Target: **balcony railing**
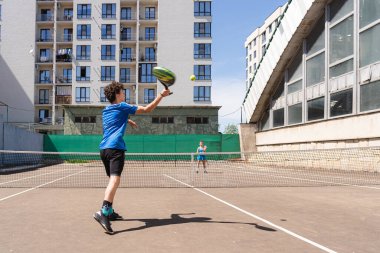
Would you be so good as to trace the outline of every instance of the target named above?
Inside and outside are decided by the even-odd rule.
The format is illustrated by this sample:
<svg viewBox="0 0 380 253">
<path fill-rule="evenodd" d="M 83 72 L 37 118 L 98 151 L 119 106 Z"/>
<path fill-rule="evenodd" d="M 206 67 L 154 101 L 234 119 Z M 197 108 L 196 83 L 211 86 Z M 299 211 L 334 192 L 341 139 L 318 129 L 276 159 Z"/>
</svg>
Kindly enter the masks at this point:
<svg viewBox="0 0 380 253">
<path fill-rule="evenodd" d="M 52 82 L 53 81 L 49 78 L 43 78 L 45 79 L 38 78 L 36 82 L 42 84 L 51 84 Z"/>
<path fill-rule="evenodd" d="M 157 40 L 157 38 L 156 34 L 147 34 L 143 36 L 140 36 L 139 40 L 142 41 L 153 41 Z"/>
<path fill-rule="evenodd" d="M 141 55 L 139 59 L 141 62 L 154 62 L 156 61 L 156 57 L 155 55 L 151 56 Z"/>
<path fill-rule="evenodd" d="M 120 82 L 123 83 L 135 83 L 135 76 L 129 75 L 131 76 L 120 76 Z"/>
<path fill-rule="evenodd" d="M 39 98 L 38 100 L 38 104 L 51 104 L 50 99 L 48 98 Z"/>
<path fill-rule="evenodd" d="M 40 56 L 37 60 L 38 63 L 51 63 L 53 61 L 51 57 L 45 56 Z"/>
<path fill-rule="evenodd" d="M 72 96 L 66 95 L 68 96 L 61 96 L 57 95 L 55 98 L 55 103 L 58 104 L 71 104 L 72 100 Z"/>
<path fill-rule="evenodd" d="M 140 15 L 140 20 L 157 20 L 157 15 L 152 15 L 148 16 L 144 14 L 142 15 Z"/>
<path fill-rule="evenodd" d="M 121 54 L 120 57 L 120 62 L 132 62 L 136 61 L 136 56 L 133 54 Z"/>
<path fill-rule="evenodd" d="M 123 13 L 122 12 L 121 17 L 120 19 L 124 21 L 127 20 L 136 20 L 136 14 L 135 12 L 132 12 L 128 13 L 125 14 Z"/>
<path fill-rule="evenodd" d="M 132 33 L 121 33 L 120 36 L 120 40 L 123 41 L 135 41 L 136 39 L 136 35 Z"/>
<path fill-rule="evenodd" d="M 72 56 L 73 55 L 69 54 L 58 55 L 60 54 L 56 55 L 56 62 L 72 62 Z"/>
<path fill-rule="evenodd" d="M 61 16 L 57 16 L 57 21 L 72 21 L 73 19 L 73 15 L 59 15 Z"/>
<path fill-rule="evenodd" d="M 46 36 L 44 37 L 39 37 L 37 40 L 37 42 L 53 42 L 53 37 L 51 36 Z"/>
<path fill-rule="evenodd" d="M 72 42 L 73 40 L 73 35 L 71 34 L 64 34 L 62 35 L 57 37 L 57 42 Z"/>
<path fill-rule="evenodd" d="M 45 21 L 47 22 L 54 21 L 54 17 L 53 14 L 39 14 L 41 15 L 37 15 L 37 21 Z"/>
<path fill-rule="evenodd" d="M 72 77 L 69 77 L 65 76 L 67 77 L 61 76 L 57 77 L 56 78 L 56 83 L 64 83 L 71 84 L 72 82 Z"/>
</svg>

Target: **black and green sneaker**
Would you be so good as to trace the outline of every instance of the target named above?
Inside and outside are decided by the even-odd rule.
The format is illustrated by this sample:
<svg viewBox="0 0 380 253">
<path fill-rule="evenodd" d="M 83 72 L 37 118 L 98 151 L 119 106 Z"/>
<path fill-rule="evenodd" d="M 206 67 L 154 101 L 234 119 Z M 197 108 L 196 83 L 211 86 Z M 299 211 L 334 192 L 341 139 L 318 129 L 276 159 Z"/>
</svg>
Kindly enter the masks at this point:
<svg viewBox="0 0 380 253">
<path fill-rule="evenodd" d="M 108 216 L 108 219 L 111 221 L 122 220 L 123 218 L 123 217 L 114 211 Z"/>
<path fill-rule="evenodd" d="M 97 211 L 93 216 L 96 221 L 101 225 L 108 234 L 112 234 L 114 233 L 111 227 L 111 225 L 108 217 L 104 215 L 103 215 L 101 211 Z"/>
</svg>

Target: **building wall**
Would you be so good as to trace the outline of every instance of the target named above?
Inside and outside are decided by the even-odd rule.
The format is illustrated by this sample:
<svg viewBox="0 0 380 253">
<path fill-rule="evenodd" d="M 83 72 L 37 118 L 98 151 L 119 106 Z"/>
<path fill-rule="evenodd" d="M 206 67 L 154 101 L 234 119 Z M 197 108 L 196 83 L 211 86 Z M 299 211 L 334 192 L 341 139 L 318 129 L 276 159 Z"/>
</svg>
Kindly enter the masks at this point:
<svg viewBox="0 0 380 253">
<path fill-rule="evenodd" d="M 4 123 L 0 123 L 0 127 L 3 129 L 0 132 L 0 150 L 5 150 L 28 151 L 43 151 L 43 135 L 38 133 L 31 132 L 24 129 L 19 128 L 11 124 Z"/>
<path fill-rule="evenodd" d="M 269 40 L 277 26 L 278 22 L 280 16 L 283 12 L 285 5 L 283 7 L 279 7 L 269 16 L 267 18 L 262 26 L 255 29 L 247 38 L 244 44 L 246 51 L 246 90 L 249 86 L 255 71 L 263 55 L 264 51 L 263 47 L 267 46 Z M 265 36 L 265 39 L 262 37 Z"/>
<path fill-rule="evenodd" d="M 9 111 L 8 122 L 32 122 L 34 118 L 34 52 L 29 52 L 34 49 L 35 37 L 35 13 L 36 5 L 35 1 L 29 1 L 16 0 L 12 1 L 0 1 L 1 9 L 1 19 L 0 24 L 1 28 L 0 51 L 0 101 L 8 105 Z"/>
<path fill-rule="evenodd" d="M 378 119 L 380 111 L 380 50 L 376 47 L 380 34 L 380 14 L 380 2 L 369 1 L 347 0 L 322 3 L 313 3 L 301 22 L 293 36 L 299 38 L 304 33 L 303 41 L 291 44 L 292 39 L 275 66 L 277 68 L 271 71 L 271 82 L 267 82 L 265 87 L 267 94 L 261 93 L 259 98 L 256 93 L 255 98 L 249 97 L 251 104 L 256 104 L 255 112 L 248 116 L 252 123 L 258 123 L 259 131 L 256 135 L 256 143 L 259 150 L 273 150 L 354 147 L 379 145 Z M 300 1 L 293 1 L 289 8 L 290 12 L 284 15 L 291 15 Z M 265 60 L 270 60 L 274 58 L 270 53 L 277 53 L 273 47 L 265 56 Z M 271 42 L 275 47 L 279 42 L 280 34 Z M 282 67 L 279 62 L 289 58 L 288 64 Z M 312 16 L 314 25 L 309 26 Z M 259 68 L 259 72 L 268 70 Z"/>
<path fill-rule="evenodd" d="M 221 107 L 205 107 L 201 108 L 193 107 L 157 107 L 154 111 L 148 114 L 136 115 L 131 115 L 130 119 L 137 123 L 139 127 L 135 129 L 128 128 L 127 132 L 135 134 L 218 134 L 218 111 Z M 103 134 L 102 123 L 102 111 L 104 107 L 96 106 L 91 107 L 77 106 L 65 106 L 65 115 L 64 134 L 67 135 L 90 134 Z M 208 118 L 208 124 L 187 124 L 187 117 Z M 95 123 L 75 123 L 75 117 L 91 117 L 95 117 Z M 152 123 L 152 117 L 161 118 L 173 117 L 174 123 Z"/>
</svg>

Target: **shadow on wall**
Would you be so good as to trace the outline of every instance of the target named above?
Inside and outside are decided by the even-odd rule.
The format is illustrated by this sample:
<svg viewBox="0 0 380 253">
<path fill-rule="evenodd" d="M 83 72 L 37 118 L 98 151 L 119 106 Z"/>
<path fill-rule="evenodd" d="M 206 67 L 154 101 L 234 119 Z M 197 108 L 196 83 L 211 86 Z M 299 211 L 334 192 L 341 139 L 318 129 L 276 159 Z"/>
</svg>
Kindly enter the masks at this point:
<svg viewBox="0 0 380 253">
<path fill-rule="evenodd" d="M 0 101 L 8 105 L 9 113 L 8 122 L 34 122 L 34 106 L 33 101 L 31 101 L 18 79 L 11 70 L 8 65 L 3 58 L 0 54 Z M 34 87 L 33 79 L 32 81 L 31 86 Z M 34 94 L 31 95 L 34 97 Z"/>
</svg>

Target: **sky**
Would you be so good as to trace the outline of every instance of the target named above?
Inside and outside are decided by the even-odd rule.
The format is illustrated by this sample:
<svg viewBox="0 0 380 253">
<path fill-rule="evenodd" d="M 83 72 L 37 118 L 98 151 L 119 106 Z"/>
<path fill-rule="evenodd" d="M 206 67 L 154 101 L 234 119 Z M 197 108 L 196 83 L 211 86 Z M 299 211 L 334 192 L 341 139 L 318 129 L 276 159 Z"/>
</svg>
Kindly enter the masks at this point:
<svg viewBox="0 0 380 253">
<path fill-rule="evenodd" d="M 285 4 L 288 0 L 214 0 L 212 3 L 212 37 L 213 41 L 212 46 L 212 58 L 213 62 L 212 71 L 212 101 L 213 105 L 218 105 L 223 107 L 219 110 L 219 122 L 220 126 L 219 131 L 223 132 L 226 125 L 231 124 L 239 124 L 241 121 L 241 107 L 245 94 L 245 50 L 244 43 L 247 37 L 258 27 L 262 25 L 267 17 L 278 7 Z M 243 113 L 243 123 L 245 123 L 245 118 Z"/>
</svg>

